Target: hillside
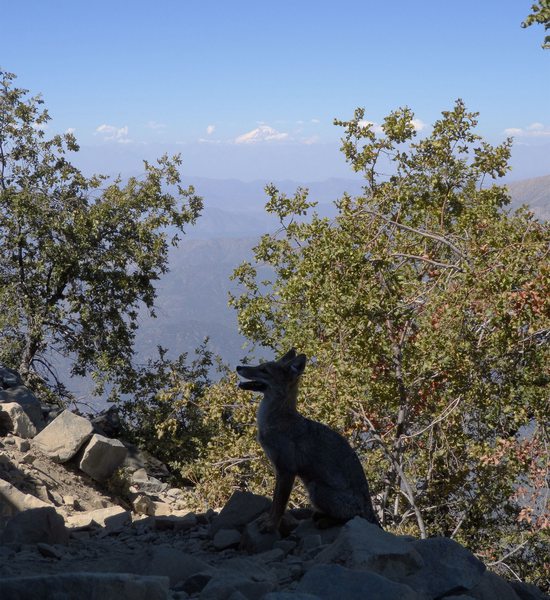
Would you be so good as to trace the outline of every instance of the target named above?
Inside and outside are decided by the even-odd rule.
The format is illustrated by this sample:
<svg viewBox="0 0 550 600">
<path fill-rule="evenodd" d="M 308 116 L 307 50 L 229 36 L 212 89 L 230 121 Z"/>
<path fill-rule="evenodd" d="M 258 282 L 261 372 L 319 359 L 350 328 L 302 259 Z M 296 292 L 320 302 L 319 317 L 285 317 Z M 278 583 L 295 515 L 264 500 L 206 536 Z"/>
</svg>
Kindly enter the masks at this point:
<svg viewBox="0 0 550 600">
<path fill-rule="evenodd" d="M 276 230 L 277 222 L 262 209 L 267 197 L 263 191 L 264 182 L 240 182 L 236 180 L 212 180 L 196 178 L 191 181 L 205 198 L 205 208 L 195 227 L 190 228 L 178 247 L 172 249 L 169 262 L 171 270 L 157 283 L 158 297 L 156 303 L 157 319 L 152 319 L 144 313 L 136 342 L 138 359 L 143 360 L 155 355 L 157 344 L 167 348 L 172 357 L 184 351 L 192 352 L 209 335 L 211 349 L 231 365 L 237 364 L 243 355 L 244 338 L 239 335 L 235 311 L 227 305 L 228 291 L 237 291 L 237 285 L 229 279 L 235 267 L 252 256 L 252 247 L 263 233 Z M 330 201 L 339 198 L 345 190 L 353 194 L 361 193 L 361 184 L 356 180 L 332 179 L 325 182 L 302 183 L 289 181 L 275 183 L 280 189 L 291 195 L 299 185 L 310 189 L 310 198 L 319 200 L 318 213 L 329 216 L 336 212 Z M 550 175 L 541 177 L 508 183 L 512 199 L 511 209 L 527 203 L 539 219 L 550 218 Z M 86 395 L 90 386 L 86 382 L 78 381 L 75 386 L 80 394 Z"/>
</svg>

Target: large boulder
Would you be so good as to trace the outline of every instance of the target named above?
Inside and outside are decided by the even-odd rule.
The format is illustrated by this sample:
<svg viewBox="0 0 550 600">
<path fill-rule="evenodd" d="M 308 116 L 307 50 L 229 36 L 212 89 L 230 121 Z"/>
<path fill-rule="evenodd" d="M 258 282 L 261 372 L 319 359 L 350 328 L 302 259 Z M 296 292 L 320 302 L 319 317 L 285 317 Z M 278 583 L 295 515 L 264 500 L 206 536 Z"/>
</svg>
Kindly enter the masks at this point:
<svg viewBox="0 0 550 600">
<path fill-rule="evenodd" d="M 123 573 L 65 573 L 61 574 L 3 578 L 1 582 L 1 600 L 29 600 L 33 599 L 48 600 L 56 600 L 73 598 L 80 600 L 120 600 L 124 599 L 141 600 L 165 600 L 169 599 L 168 579 L 164 577 L 145 576 Z"/>
<path fill-rule="evenodd" d="M 455 594 L 467 593 L 479 583 L 486 570 L 486 566 L 468 550 L 453 540 L 441 537 L 412 541 L 411 546 L 420 554 L 424 562 L 423 568 L 408 576 L 399 578 L 399 580 L 430 597 L 440 597 Z"/>
<path fill-rule="evenodd" d="M 425 600 L 425 596 L 419 594 L 408 586 L 391 581 L 373 572 L 352 570 L 336 564 L 324 565 L 316 565 L 309 569 L 301 580 L 297 588 L 298 592 L 311 594 L 322 600 L 356 600 L 364 598 L 370 600 Z"/>
<path fill-rule="evenodd" d="M 126 448 L 119 440 L 111 439 L 101 435 L 93 434 L 83 451 L 82 457 L 79 462 L 79 468 L 87 474 L 97 481 L 102 482 L 110 478 L 114 473 L 122 464 L 126 457 L 128 452 Z"/>
<path fill-rule="evenodd" d="M 33 423 L 37 430 L 41 430 L 45 424 L 42 412 L 41 403 L 29 389 L 23 385 L 15 385 L 17 386 L 0 389 L 0 404 L 11 403 L 16 403 L 20 405 Z"/>
<path fill-rule="evenodd" d="M 37 448 L 53 460 L 62 463 L 67 461 L 73 457 L 84 443 L 90 438 L 93 432 L 93 426 L 87 419 L 73 413 L 66 409 L 34 438 L 34 443 Z"/>
<path fill-rule="evenodd" d="M 355 517 L 344 526 L 336 540 L 316 556 L 315 563 L 337 563 L 351 569 L 372 571 L 393 580 L 399 580 L 416 572 L 424 566 L 424 562 L 421 556 L 409 541 L 387 532 L 359 517 Z"/>
<path fill-rule="evenodd" d="M 69 539 L 69 533 L 65 525 L 63 517 L 57 513 L 53 507 L 42 507 L 28 510 L 20 512 L 11 518 L 7 523 L 1 537 L 1 543 L 11 543 L 32 544 L 36 543 L 57 544 L 66 544 Z"/>
<path fill-rule="evenodd" d="M 212 536 L 220 529 L 239 529 L 252 522 L 259 516 L 270 508 L 271 502 L 268 498 L 248 492 L 237 491 L 232 495 L 219 514 L 214 518 L 210 530 Z"/>
<path fill-rule="evenodd" d="M 10 432 L 22 438 L 33 438 L 37 433 L 37 429 L 21 405 L 15 402 L 5 403 L 0 404 L 0 430 Z"/>
</svg>

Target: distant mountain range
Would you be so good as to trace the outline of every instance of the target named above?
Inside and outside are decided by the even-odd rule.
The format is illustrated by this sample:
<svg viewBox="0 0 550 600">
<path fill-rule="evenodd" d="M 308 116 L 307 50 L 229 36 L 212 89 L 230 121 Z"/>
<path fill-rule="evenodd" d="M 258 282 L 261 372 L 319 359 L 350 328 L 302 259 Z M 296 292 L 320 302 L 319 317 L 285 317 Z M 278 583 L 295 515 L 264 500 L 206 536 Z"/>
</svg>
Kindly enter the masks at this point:
<svg viewBox="0 0 550 600">
<path fill-rule="evenodd" d="M 234 180 L 213 180 L 196 178 L 190 181 L 205 201 L 205 208 L 195 227 L 190 228 L 178 246 L 170 252 L 170 271 L 158 284 L 157 319 L 143 316 L 136 342 L 137 357 L 141 360 L 154 356 L 157 344 L 166 347 L 173 356 L 185 351 L 192 352 L 206 336 L 210 336 L 210 347 L 231 365 L 237 364 L 244 354 L 243 347 L 245 340 L 239 335 L 235 311 L 227 306 L 228 290 L 236 291 L 236 284 L 228 280 L 235 267 L 252 257 L 252 249 L 261 234 L 276 230 L 277 222 L 263 210 L 266 199 L 262 182 L 245 183 Z M 318 212 L 325 215 L 335 214 L 335 208 L 331 203 L 345 192 L 356 195 L 361 193 L 361 180 L 330 179 L 326 181 L 302 184 L 290 181 L 275 183 L 281 191 L 291 194 L 300 186 L 310 189 L 310 198 L 319 201 Z M 522 204 L 528 204 L 539 219 L 550 218 L 550 175 L 508 184 L 512 199 L 511 208 L 515 209 Z"/>
</svg>

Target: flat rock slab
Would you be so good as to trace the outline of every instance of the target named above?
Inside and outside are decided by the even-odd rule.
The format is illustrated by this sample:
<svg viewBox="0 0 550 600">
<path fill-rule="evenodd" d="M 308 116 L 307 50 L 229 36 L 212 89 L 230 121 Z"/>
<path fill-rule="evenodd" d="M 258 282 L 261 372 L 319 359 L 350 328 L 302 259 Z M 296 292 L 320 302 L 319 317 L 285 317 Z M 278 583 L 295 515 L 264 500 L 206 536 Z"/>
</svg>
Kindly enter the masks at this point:
<svg viewBox="0 0 550 600">
<path fill-rule="evenodd" d="M 96 525 L 112 531 L 122 527 L 131 521 L 131 517 L 130 512 L 119 506 L 110 507 L 79 513 L 75 513 L 67 518 L 67 523 L 70 528 L 88 528 Z"/>
<path fill-rule="evenodd" d="M 34 438 L 34 443 L 37 448 L 53 460 L 62 463 L 67 461 L 75 455 L 83 444 L 92 436 L 93 430 L 92 424 L 85 418 L 65 410 Z"/>
<path fill-rule="evenodd" d="M 82 457 L 79 463 L 79 468 L 87 474 L 97 481 L 102 482 L 110 478 L 122 464 L 127 456 L 128 450 L 119 440 L 113 439 L 97 434 L 93 434 L 84 449 Z"/>
<path fill-rule="evenodd" d="M 3 578 L 1 582 L 2 590 L 1 594 L 2 600 L 22 600 L 34 598 L 42 600 L 56 600 L 73 598 L 80 600 L 121 600 L 125 599 L 140 600 L 165 600 L 169 599 L 168 579 L 164 577 L 144 576 L 122 573 L 67 573 L 63 574 Z"/>
</svg>

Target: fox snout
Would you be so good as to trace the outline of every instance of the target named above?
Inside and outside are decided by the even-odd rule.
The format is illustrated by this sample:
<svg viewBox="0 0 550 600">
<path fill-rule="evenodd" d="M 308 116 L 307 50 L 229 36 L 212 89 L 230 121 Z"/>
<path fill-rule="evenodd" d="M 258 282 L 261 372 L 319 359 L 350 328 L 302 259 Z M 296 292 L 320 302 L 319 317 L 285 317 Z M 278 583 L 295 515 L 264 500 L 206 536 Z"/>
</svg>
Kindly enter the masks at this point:
<svg viewBox="0 0 550 600">
<path fill-rule="evenodd" d="M 239 375 L 248 381 L 239 382 L 239 388 L 244 390 L 260 392 L 266 391 L 267 387 L 266 383 L 258 379 L 258 374 L 255 367 L 241 366 L 237 366 L 236 370 Z"/>
</svg>

